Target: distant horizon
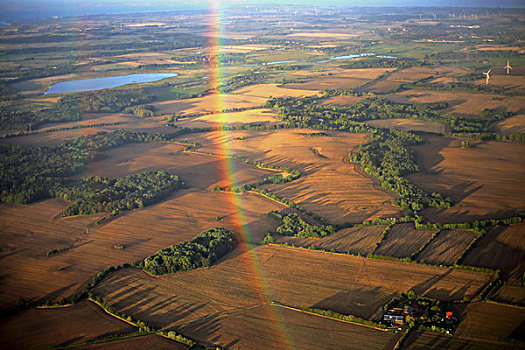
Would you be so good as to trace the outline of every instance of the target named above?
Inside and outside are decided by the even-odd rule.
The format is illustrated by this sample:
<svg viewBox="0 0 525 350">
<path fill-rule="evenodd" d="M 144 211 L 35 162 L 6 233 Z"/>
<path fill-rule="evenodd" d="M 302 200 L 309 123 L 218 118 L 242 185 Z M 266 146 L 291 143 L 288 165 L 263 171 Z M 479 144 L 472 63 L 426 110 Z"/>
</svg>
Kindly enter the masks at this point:
<svg viewBox="0 0 525 350">
<path fill-rule="evenodd" d="M 125 14 L 176 11 L 201 11 L 210 8 L 212 1 L 164 0 L 151 0 L 146 2 L 135 0 L 24 0 L 15 3 L 11 0 L 0 0 L 0 20 L 5 22 L 37 18 L 68 17 L 79 17 L 83 16 Z M 417 0 L 322 0 L 315 1 L 297 0 L 286 1 L 286 5 L 280 4 L 273 0 L 222 0 L 218 1 L 223 8 L 233 8 L 237 6 L 303 6 L 310 7 L 314 6 L 325 7 L 376 7 L 380 8 L 387 7 L 423 7 L 492 8 L 525 8 L 525 2 L 520 0 L 504 0 L 496 2 L 492 0 L 439 0 L 422 3 Z"/>
</svg>

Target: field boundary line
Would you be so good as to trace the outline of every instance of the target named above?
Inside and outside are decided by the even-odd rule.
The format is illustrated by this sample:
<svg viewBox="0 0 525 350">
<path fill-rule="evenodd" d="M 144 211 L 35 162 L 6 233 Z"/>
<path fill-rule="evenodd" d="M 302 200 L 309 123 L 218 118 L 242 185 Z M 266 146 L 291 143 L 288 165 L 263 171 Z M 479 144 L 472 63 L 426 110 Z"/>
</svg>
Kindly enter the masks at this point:
<svg viewBox="0 0 525 350">
<path fill-rule="evenodd" d="M 88 298 L 88 301 L 89 300 L 102 309 L 103 311 L 111 316 L 131 325 L 134 327 L 138 328 L 138 326 L 136 324 L 121 317 L 111 313 L 108 311 L 101 305 L 95 300 L 91 298 Z"/>
<path fill-rule="evenodd" d="M 266 305 L 272 305 L 272 302 L 267 302 L 265 303 L 256 305 L 244 308 L 231 310 L 232 311 L 226 311 L 222 313 L 207 316 L 191 321 L 177 325 L 175 327 L 180 329 L 181 327 L 185 327 L 213 320 L 213 319 L 225 317 L 253 310 Z"/>
<path fill-rule="evenodd" d="M 318 314 L 311 312 L 298 308 L 282 304 L 282 303 L 274 301 L 270 302 L 271 305 L 277 306 L 295 311 L 301 312 L 307 314 L 316 316 L 324 318 L 341 322 L 355 325 L 373 329 L 385 332 L 387 332 L 390 330 L 367 325 L 365 325 L 360 323 L 348 321 L 323 315 Z"/>
</svg>

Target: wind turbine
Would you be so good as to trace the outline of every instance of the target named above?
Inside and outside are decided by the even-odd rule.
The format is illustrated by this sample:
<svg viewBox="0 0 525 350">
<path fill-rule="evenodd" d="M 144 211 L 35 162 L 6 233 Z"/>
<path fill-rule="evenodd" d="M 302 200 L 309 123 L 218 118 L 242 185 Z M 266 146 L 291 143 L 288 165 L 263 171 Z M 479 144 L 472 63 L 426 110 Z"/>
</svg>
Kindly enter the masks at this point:
<svg viewBox="0 0 525 350">
<path fill-rule="evenodd" d="M 510 71 L 512 68 L 509 63 L 509 61 L 507 61 L 507 65 L 504 67 L 506 70 L 506 74 L 509 75 L 510 75 Z"/>
<path fill-rule="evenodd" d="M 487 72 L 483 72 L 483 73 L 486 77 L 486 85 L 490 84 L 489 83 L 491 69 L 490 68 Z"/>
</svg>

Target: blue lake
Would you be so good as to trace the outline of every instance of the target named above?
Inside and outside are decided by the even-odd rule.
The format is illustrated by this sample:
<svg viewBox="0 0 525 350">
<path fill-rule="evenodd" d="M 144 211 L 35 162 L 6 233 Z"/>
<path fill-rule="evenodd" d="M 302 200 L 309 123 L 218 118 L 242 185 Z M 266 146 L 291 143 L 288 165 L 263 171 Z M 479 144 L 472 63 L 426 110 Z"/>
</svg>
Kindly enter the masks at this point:
<svg viewBox="0 0 525 350">
<path fill-rule="evenodd" d="M 48 90 L 44 94 L 68 93 L 77 92 L 99 90 L 111 88 L 134 83 L 142 83 L 151 82 L 163 79 L 177 76 L 179 74 L 173 73 L 148 73 L 146 74 L 137 74 L 109 77 L 89 79 L 61 82 L 50 86 Z"/>
</svg>

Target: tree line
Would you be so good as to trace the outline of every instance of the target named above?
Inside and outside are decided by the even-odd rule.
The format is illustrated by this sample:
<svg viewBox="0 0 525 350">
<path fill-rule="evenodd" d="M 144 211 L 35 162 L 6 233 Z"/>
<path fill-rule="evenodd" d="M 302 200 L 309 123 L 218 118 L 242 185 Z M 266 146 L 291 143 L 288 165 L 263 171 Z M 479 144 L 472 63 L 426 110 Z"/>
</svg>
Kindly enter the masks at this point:
<svg viewBox="0 0 525 350">
<path fill-rule="evenodd" d="M 320 238 L 335 233 L 335 227 L 332 225 L 313 225 L 306 222 L 297 214 L 293 213 L 289 214 L 277 211 L 272 211 L 267 215 L 280 224 L 275 231 L 278 235 L 287 236 L 303 237 Z"/>
</svg>

